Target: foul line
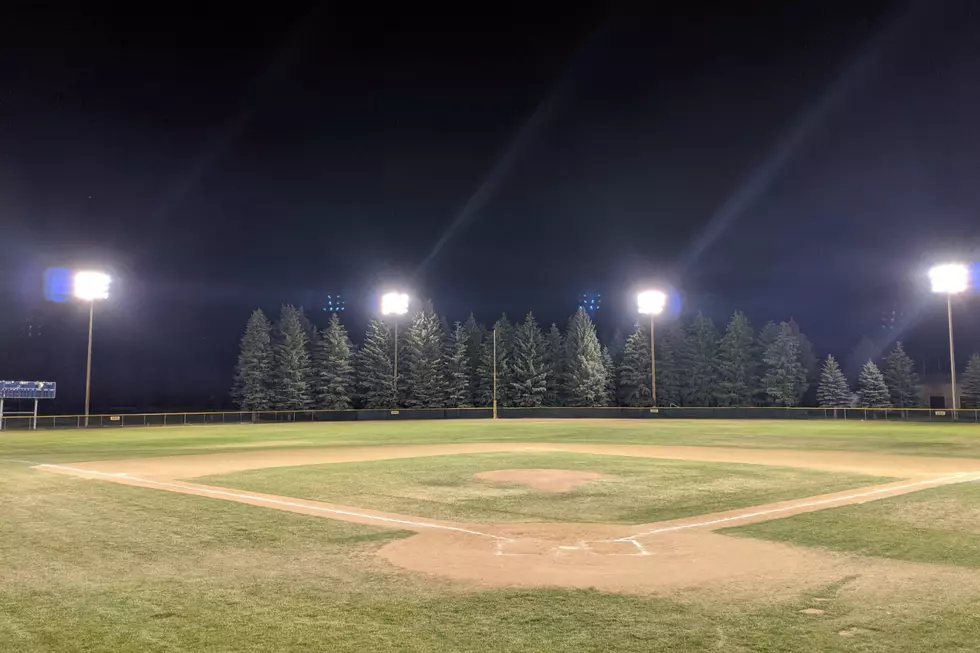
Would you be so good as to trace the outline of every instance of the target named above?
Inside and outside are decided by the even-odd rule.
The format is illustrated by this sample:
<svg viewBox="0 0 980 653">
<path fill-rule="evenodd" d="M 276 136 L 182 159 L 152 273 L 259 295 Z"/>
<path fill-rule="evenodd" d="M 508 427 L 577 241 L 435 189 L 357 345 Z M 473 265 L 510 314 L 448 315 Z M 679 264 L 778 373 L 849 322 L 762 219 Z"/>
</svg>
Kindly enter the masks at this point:
<svg viewBox="0 0 980 653">
<path fill-rule="evenodd" d="M 419 522 L 379 516 L 294 502 L 286 501 L 255 495 L 231 492 L 198 485 L 184 485 L 131 476 L 125 473 L 109 473 L 53 464 L 42 464 L 37 467 L 65 470 L 75 473 L 88 474 L 117 479 L 123 478 L 140 483 L 179 490 L 189 493 L 204 493 L 213 495 L 259 502 L 288 507 L 292 507 L 388 523 L 456 532 L 485 537 L 500 541 L 511 541 L 513 539 L 459 527 L 424 522 Z"/>
<path fill-rule="evenodd" d="M 885 498 L 878 495 L 924 485 L 938 484 L 960 478 L 975 472 L 962 472 L 947 476 L 895 486 L 880 488 L 859 493 L 833 498 L 794 504 L 787 506 L 727 517 L 701 522 L 660 528 L 635 534 L 630 536 L 613 540 L 618 542 L 629 541 L 635 538 L 640 537 L 713 525 L 806 508 L 873 496 L 877 499 Z"/>
</svg>

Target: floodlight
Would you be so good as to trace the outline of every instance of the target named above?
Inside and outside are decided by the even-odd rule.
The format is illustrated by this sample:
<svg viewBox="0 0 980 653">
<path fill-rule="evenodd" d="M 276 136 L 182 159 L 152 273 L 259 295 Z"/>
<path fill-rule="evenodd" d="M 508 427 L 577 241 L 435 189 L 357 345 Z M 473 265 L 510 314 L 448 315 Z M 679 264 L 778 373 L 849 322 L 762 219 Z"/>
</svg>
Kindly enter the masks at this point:
<svg viewBox="0 0 980 653">
<path fill-rule="evenodd" d="M 637 300 L 638 310 L 640 314 L 657 315 L 663 312 L 666 305 L 667 297 L 665 293 L 659 290 L 649 290 L 637 294 Z"/>
<path fill-rule="evenodd" d="M 967 290 L 969 283 L 969 271 L 966 265 L 953 263 L 940 265 L 933 267 L 929 272 L 929 276 L 931 283 L 933 292 L 949 294 L 959 293 Z"/>
<path fill-rule="evenodd" d="M 381 313 L 384 315 L 402 315 L 408 313 L 409 301 L 409 296 L 404 293 L 397 293 L 393 292 L 384 294 L 381 298 Z"/>
<path fill-rule="evenodd" d="M 108 299 L 109 287 L 111 280 L 108 274 L 95 271 L 79 271 L 74 274 L 73 293 L 76 298 L 88 301 L 92 301 L 100 299 Z"/>
</svg>

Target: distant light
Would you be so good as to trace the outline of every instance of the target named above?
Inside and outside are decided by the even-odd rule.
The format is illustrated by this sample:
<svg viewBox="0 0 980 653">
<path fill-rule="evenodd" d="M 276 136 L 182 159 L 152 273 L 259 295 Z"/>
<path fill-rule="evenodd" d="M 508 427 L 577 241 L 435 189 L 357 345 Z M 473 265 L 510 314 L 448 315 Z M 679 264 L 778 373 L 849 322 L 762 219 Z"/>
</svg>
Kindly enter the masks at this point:
<svg viewBox="0 0 980 653">
<path fill-rule="evenodd" d="M 404 293 L 386 293 L 381 298 L 381 313 L 384 315 L 401 315 L 408 312 L 409 302 L 409 296 Z"/>
<path fill-rule="evenodd" d="M 108 274 L 95 271 L 79 271 L 74 274 L 73 293 L 76 298 L 88 301 L 93 301 L 99 299 L 107 299 L 109 295 L 109 288 L 111 280 Z"/>
<path fill-rule="evenodd" d="M 965 291 L 969 286 L 969 271 L 966 265 L 960 264 L 944 264 L 933 267 L 929 272 L 929 276 L 931 283 L 933 292 L 949 294 L 959 293 Z"/>
<path fill-rule="evenodd" d="M 664 292 L 657 290 L 648 290 L 638 294 L 637 299 L 638 310 L 640 314 L 658 315 L 663 312 L 667 301 L 667 296 Z"/>
</svg>

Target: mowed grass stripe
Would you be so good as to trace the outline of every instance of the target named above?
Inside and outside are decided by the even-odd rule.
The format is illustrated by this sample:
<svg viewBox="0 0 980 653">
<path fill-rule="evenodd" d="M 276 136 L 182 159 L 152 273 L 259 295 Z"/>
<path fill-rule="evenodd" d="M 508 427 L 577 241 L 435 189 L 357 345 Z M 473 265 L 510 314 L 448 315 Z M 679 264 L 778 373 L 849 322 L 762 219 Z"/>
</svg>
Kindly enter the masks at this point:
<svg viewBox="0 0 980 653">
<path fill-rule="evenodd" d="M 260 469 L 193 479 L 203 484 L 459 522 L 570 522 L 639 524 L 711 513 L 869 486 L 896 479 L 802 469 L 740 464 L 648 459 L 633 457 L 552 452 L 527 453 L 488 453 Z M 474 477 L 479 472 L 507 469 L 536 469 L 540 468 L 596 472 L 606 477 L 562 493 L 539 492 L 518 484 L 490 483 Z"/>
</svg>

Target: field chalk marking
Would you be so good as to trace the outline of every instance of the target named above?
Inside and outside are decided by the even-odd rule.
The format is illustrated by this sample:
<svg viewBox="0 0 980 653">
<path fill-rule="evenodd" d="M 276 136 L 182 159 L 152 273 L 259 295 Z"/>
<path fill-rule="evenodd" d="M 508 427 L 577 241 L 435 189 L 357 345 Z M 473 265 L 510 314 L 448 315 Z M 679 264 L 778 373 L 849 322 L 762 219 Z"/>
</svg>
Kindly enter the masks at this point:
<svg viewBox="0 0 980 653">
<path fill-rule="evenodd" d="M 321 512 L 407 526 L 449 531 L 490 538 L 499 541 L 514 541 L 509 538 L 458 527 L 426 522 L 405 520 L 367 514 L 269 498 L 256 495 L 231 492 L 203 486 L 179 484 L 140 478 L 123 473 L 109 473 L 53 464 L 41 464 L 36 467 L 64 470 L 80 474 L 86 474 L 117 479 L 122 478 L 159 487 L 180 490 L 186 493 L 205 493 L 211 495 L 258 502 L 281 506 L 300 508 Z"/>
<path fill-rule="evenodd" d="M 701 522 L 660 528 L 635 534 L 630 536 L 613 540 L 619 542 L 629 541 L 639 537 L 708 526 L 773 514 L 868 497 L 875 497 L 860 503 L 866 503 L 870 501 L 887 497 L 877 496 L 893 492 L 920 486 L 946 483 L 973 474 L 977 472 L 961 472 L 951 475 L 884 488 L 880 488 L 859 493 L 816 501 L 797 503 L 787 506 L 727 517 Z M 978 480 L 980 477 L 976 477 L 963 480 Z"/>
</svg>

